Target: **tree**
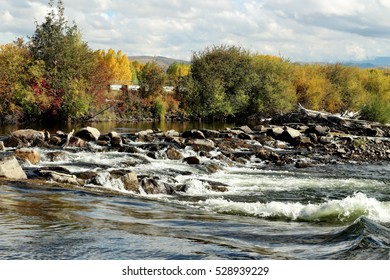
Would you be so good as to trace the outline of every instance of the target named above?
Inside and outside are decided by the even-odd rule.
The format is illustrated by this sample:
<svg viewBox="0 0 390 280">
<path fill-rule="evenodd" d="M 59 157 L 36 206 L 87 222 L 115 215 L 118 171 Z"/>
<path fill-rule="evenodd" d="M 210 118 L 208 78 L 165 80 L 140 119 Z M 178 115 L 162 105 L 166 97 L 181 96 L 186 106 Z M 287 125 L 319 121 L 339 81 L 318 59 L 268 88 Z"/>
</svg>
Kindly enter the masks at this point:
<svg viewBox="0 0 390 280">
<path fill-rule="evenodd" d="M 141 71 L 139 79 L 140 91 L 142 98 L 154 98 L 158 96 L 163 94 L 163 90 L 164 84 L 166 80 L 166 75 L 164 70 L 154 61 L 145 64 Z"/>
<path fill-rule="evenodd" d="M 0 121 L 4 121 L 7 117 L 10 121 L 14 122 L 19 119 L 28 118 L 32 119 L 39 116 L 39 106 L 46 106 L 50 102 L 42 90 L 41 85 L 44 81 L 43 76 L 43 65 L 38 61 L 33 60 L 23 40 L 19 39 L 12 43 L 0 46 L 0 97 L 2 101 L 0 104 Z"/>
<path fill-rule="evenodd" d="M 247 107 L 249 99 L 248 93 L 254 73 L 251 64 L 251 57 L 249 52 L 238 47 L 221 45 L 207 48 L 202 52 L 194 53 L 192 57 L 191 70 L 188 78 L 184 79 L 182 86 L 181 84 L 182 91 L 181 95 L 183 104 L 190 112 L 193 116 L 202 118 L 207 117 L 214 117 L 221 118 L 242 113 Z"/>
<path fill-rule="evenodd" d="M 180 80 L 184 77 L 189 75 L 190 69 L 190 64 L 175 62 L 174 62 L 168 67 L 167 72 L 168 80 L 168 84 L 172 86 L 178 86 Z"/>
<path fill-rule="evenodd" d="M 69 26 L 65 18 L 63 2 L 58 0 L 56 9 L 54 6 L 54 0 L 50 0 L 49 5 L 51 9 L 45 17 L 45 21 L 41 24 L 36 23 L 36 31 L 30 39 L 30 50 L 35 60 L 44 62 L 45 68 L 45 77 L 51 89 L 53 101 L 51 106 L 46 112 L 47 117 L 63 117 L 68 118 L 75 117 L 79 117 L 85 114 L 91 104 L 91 99 L 88 92 L 91 87 L 91 83 L 95 64 L 95 59 L 92 50 L 88 47 L 87 43 L 82 40 L 80 32 L 75 24 Z"/>
</svg>

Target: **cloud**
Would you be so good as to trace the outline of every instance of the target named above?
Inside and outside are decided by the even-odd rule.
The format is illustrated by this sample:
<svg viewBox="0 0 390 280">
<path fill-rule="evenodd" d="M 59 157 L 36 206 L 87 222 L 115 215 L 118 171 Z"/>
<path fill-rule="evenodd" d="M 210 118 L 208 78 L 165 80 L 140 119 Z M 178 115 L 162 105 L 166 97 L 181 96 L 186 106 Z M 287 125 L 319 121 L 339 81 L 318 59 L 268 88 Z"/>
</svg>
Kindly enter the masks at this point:
<svg viewBox="0 0 390 280">
<path fill-rule="evenodd" d="M 130 55 L 161 55 L 185 59 L 189 59 L 193 51 L 201 51 L 208 45 L 231 44 L 239 45 L 254 52 L 285 56 L 295 61 L 336 61 L 389 55 L 390 43 L 390 22 L 388 18 L 390 11 L 390 0 L 384 0 L 216 0 L 212 1 L 206 0 L 191 1 L 187 0 L 148 0 L 138 1 L 116 0 L 63 0 L 67 19 L 76 22 L 85 39 L 93 49 L 106 48 L 119 49 Z M 47 0 L 0 1 L 0 44 L 8 43 L 18 37 L 31 35 L 35 28 L 34 21 L 42 22 L 48 9 Z"/>
</svg>

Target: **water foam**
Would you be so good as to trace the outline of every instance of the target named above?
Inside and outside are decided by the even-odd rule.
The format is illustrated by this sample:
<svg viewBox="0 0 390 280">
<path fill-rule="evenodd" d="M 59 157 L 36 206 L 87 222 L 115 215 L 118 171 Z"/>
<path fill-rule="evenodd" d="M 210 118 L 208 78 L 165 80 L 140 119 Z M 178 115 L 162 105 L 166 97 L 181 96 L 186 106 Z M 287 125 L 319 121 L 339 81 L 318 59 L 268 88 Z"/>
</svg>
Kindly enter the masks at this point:
<svg viewBox="0 0 390 280">
<path fill-rule="evenodd" d="M 256 203 L 236 202 L 221 198 L 215 199 L 208 199 L 204 201 L 199 201 L 198 205 L 206 209 L 214 212 L 231 214 L 246 215 L 267 218 L 273 218 L 297 221 L 320 222 L 332 222 L 345 223 L 353 221 L 361 216 L 365 216 L 373 220 L 380 222 L 390 222 L 390 202 L 381 202 L 373 198 L 369 198 L 366 194 L 358 192 L 341 200 L 332 200 L 318 204 L 303 204 L 299 202 L 282 202 L 274 201 L 266 203 L 254 202 Z"/>
</svg>

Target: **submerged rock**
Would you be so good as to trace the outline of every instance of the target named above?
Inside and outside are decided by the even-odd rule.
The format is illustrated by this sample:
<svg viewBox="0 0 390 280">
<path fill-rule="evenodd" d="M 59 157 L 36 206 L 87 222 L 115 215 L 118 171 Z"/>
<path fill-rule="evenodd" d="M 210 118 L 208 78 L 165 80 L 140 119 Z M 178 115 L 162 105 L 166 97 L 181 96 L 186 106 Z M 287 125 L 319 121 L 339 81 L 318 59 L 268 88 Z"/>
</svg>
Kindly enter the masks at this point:
<svg viewBox="0 0 390 280">
<path fill-rule="evenodd" d="M 15 154 L 17 158 L 19 158 L 23 160 L 27 160 L 32 164 L 36 164 L 40 162 L 41 158 L 41 156 L 39 152 L 35 150 L 26 148 L 21 148 L 23 149 L 19 149 L 15 150 Z"/>
<path fill-rule="evenodd" d="M 18 162 L 14 156 L 10 156 L 12 157 L 5 157 L 0 159 L 0 177 L 3 177 L 13 179 L 27 179 L 27 176 Z"/>
<path fill-rule="evenodd" d="M 195 156 L 193 156 L 189 157 L 184 158 L 184 160 L 183 161 L 191 165 L 195 165 L 200 164 L 200 160 L 199 158 Z"/>
<path fill-rule="evenodd" d="M 202 131 L 198 130 L 191 130 L 183 132 L 181 136 L 184 138 L 203 139 L 205 139 L 206 138 L 204 134 L 203 135 Z"/>
<path fill-rule="evenodd" d="M 145 192 L 147 194 L 168 194 L 170 195 L 175 193 L 174 189 L 168 184 L 164 182 L 159 181 L 153 178 L 145 178 L 141 179 L 140 184 L 142 188 Z"/>
</svg>

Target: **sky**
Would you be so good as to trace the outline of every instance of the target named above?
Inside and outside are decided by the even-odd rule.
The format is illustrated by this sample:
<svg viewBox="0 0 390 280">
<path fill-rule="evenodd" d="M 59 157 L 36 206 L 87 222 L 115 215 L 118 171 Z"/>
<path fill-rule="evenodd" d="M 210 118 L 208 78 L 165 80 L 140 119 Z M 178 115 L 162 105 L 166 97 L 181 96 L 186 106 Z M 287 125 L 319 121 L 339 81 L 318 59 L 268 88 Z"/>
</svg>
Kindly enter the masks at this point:
<svg viewBox="0 0 390 280">
<path fill-rule="evenodd" d="M 212 0 L 144 0 L 140 1 L 124 0 L 63 0 L 66 18 L 70 23 L 74 21 L 81 31 L 83 40 L 87 42 L 92 49 L 108 49 L 121 50 L 130 56 L 137 55 L 164 56 L 179 59 L 190 60 L 193 53 L 203 51 L 207 46 L 220 45 L 237 45 L 254 53 L 281 56 L 292 61 L 313 62 L 338 62 L 369 59 L 380 56 L 390 56 L 390 0 Z M 48 11 L 48 0 L 0 0 L 0 44 L 10 43 L 17 38 L 32 35 L 35 29 L 35 22 L 41 23 Z"/>
</svg>

